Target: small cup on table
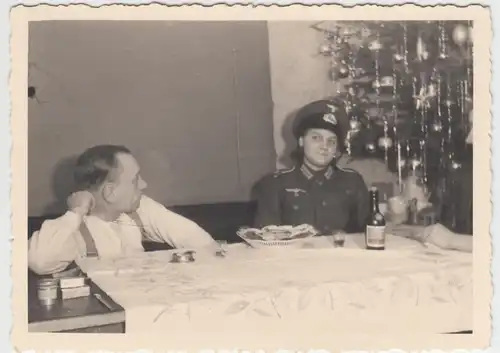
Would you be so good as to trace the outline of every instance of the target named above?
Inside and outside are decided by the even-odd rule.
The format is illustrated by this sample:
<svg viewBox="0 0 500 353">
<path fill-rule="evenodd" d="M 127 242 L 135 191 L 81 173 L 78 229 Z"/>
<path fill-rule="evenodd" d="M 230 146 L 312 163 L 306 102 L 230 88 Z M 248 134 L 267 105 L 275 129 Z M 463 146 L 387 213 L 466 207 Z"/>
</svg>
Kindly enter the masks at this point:
<svg viewBox="0 0 500 353">
<path fill-rule="evenodd" d="M 225 240 L 217 240 L 218 248 L 216 252 L 216 256 L 221 257 L 225 257 L 227 252 L 227 248 L 228 242 Z"/>
<path fill-rule="evenodd" d="M 335 231 L 333 234 L 333 244 L 335 248 L 344 247 L 345 243 L 345 236 L 346 238 L 345 232 L 341 231 Z"/>
</svg>

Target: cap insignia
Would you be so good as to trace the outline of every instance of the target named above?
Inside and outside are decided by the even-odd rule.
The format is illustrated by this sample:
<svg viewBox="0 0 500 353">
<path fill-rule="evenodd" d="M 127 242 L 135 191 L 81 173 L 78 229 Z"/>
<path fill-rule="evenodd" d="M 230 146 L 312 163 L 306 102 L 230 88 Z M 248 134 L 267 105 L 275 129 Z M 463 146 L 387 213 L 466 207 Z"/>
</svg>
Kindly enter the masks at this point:
<svg viewBox="0 0 500 353">
<path fill-rule="evenodd" d="M 334 114 L 336 112 L 337 108 L 336 106 L 331 104 L 327 104 L 327 106 L 330 110 L 330 112 L 325 114 L 324 113 L 323 120 L 334 125 L 337 125 L 337 120 Z"/>
<path fill-rule="evenodd" d="M 334 114 L 332 113 L 327 113 L 323 115 L 323 120 L 333 125 L 337 125 L 337 120 Z"/>
</svg>

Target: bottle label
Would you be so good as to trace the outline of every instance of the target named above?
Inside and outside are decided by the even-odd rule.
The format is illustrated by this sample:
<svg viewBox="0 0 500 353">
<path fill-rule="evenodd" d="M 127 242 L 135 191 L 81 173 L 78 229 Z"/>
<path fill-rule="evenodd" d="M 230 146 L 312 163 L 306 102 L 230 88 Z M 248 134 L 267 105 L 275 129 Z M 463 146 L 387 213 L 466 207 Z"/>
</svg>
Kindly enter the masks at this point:
<svg viewBox="0 0 500 353">
<path fill-rule="evenodd" d="M 381 248 L 385 247 L 385 226 L 367 226 L 366 229 L 366 245 L 369 247 L 377 248 Z"/>
</svg>

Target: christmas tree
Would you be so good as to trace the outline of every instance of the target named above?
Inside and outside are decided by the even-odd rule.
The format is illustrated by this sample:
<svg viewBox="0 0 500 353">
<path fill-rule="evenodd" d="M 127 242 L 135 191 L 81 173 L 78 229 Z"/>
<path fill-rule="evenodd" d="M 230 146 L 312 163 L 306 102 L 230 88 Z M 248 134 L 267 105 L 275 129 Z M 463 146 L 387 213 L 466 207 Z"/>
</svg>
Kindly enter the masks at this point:
<svg viewBox="0 0 500 353">
<path fill-rule="evenodd" d="M 411 171 L 420 171 L 425 184 L 434 183 L 460 168 L 466 153 L 465 139 L 470 127 L 472 107 L 473 78 L 472 67 L 472 23 L 468 21 L 441 21 L 373 22 L 319 22 L 312 27 L 325 33 L 325 42 L 319 49 L 320 53 L 331 60 L 331 79 L 340 85 L 337 98 L 344 102 L 349 116 L 349 129 L 347 139 L 347 149 L 351 158 L 381 158 L 385 160 L 389 169 L 398 173 L 400 180 Z"/>
</svg>

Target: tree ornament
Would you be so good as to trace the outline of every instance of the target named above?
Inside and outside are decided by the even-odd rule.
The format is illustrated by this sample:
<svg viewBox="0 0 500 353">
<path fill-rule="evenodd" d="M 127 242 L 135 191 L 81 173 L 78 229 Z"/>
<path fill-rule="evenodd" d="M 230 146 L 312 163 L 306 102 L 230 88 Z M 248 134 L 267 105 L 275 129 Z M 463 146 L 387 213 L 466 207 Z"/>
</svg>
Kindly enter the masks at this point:
<svg viewBox="0 0 500 353">
<path fill-rule="evenodd" d="M 428 108 L 430 107 L 430 99 L 434 97 L 435 97 L 435 89 L 430 87 L 433 85 L 431 85 L 427 87 L 421 87 L 419 94 L 414 96 L 415 101 L 417 110 L 422 109 L 425 107 Z"/>
<path fill-rule="evenodd" d="M 380 83 L 380 87 L 393 87 L 394 85 L 394 80 L 393 76 L 385 76 L 381 78 Z"/>
<path fill-rule="evenodd" d="M 421 36 L 419 36 L 417 40 L 417 46 L 416 50 L 417 58 L 418 61 L 423 61 L 427 60 L 429 56 L 429 52 L 427 51 L 426 46 Z"/>
<path fill-rule="evenodd" d="M 372 84 L 372 87 L 375 89 L 379 89 L 381 86 L 381 82 L 377 80 L 374 80 Z"/>
<path fill-rule="evenodd" d="M 380 137 L 378 141 L 378 146 L 383 149 L 386 150 L 392 147 L 393 143 L 392 139 L 389 137 Z"/>
<path fill-rule="evenodd" d="M 341 78 L 347 78 L 349 75 L 349 69 L 347 65 L 342 64 L 342 65 L 339 66 L 338 71 L 338 76 Z"/>
<path fill-rule="evenodd" d="M 453 40 L 456 44 L 460 46 L 464 45 L 467 40 L 468 40 L 469 30 L 466 26 L 462 25 L 457 25 L 454 29 L 452 35 Z"/>
<path fill-rule="evenodd" d="M 393 56 L 394 60 L 396 63 L 400 63 L 404 60 L 404 56 L 403 55 L 399 53 L 395 53 Z"/>
<path fill-rule="evenodd" d="M 352 131 L 359 131 L 361 127 L 361 123 L 358 119 L 357 117 L 353 117 L 353 119 L 351 119 L 349 123 L 350 123 L 350 127 Z"/>
<path fill-rule="evenodd" d="M 356 76 L 358 76 L 366 74 L 366 70 L 363 68 L 355 68 L 354 71 Z"/>
<path fill-rule="evenodd" d="M 411 169 L 415 169 L 418 168 L 421 164 L 422 163 L 420 159 L 416 158 L 413 158 L 409 160 L 409 165 L 413 168 Z"/>
<path fill-rule="evenodd" d="M 353 109 L 354 106 L 355 108 L 355 104 L 348 101 L 347 101 L 345 105 L 345 111 L 348 115 Z"/>
<path fill-rule="evenodd" d="M 371 142 L 365 145 L 365 149 L 370 153 L 371 153 L 375 152 L 376 148 L 375 144 Z"/>
<path fill-rule="evenodd" d="M 435 132 L 441 132 L 443 128 L 442 122 L 440 121 L 436 121 L 434 122 L 433 122 L 431 126 L 431 130 Z"/>
<path fill-rule="evenodd" d="M 382 49 L 382 45 L 380 41 L 379 40 L 375 40 L 371 42 L 368 45 L 369 50 L 373 51 L 377 51 Z"/>
<path fill-rule="evenodd" d="M 443 52 L 441 52 L 438 57 L 441 60 L 446 60 L 450 57 L 449 56 L 447 53 Z"/>
<path fill-rule="evenodd" d="M 454 170 L 460 169 L 462 167 L 461 163 L 452 160 L 450 164 L 451 169 Z"/>
<path fill-rule="evenodd" d="M 428 87 L 428 92 L 427 90 L 428 97 L 432 97 L 430 98 L 436 97 L 437 93 L 436 85 L 434 84 L 429 84 Z"/>
<path fill-rule="evenodd" d="M 319 49 L 320 54 L 326 55 L 330 55 L 331 53 L 331 49 L 330 45 L 325 43 L 326 44 L 321 45 Z"/>
</svg>

